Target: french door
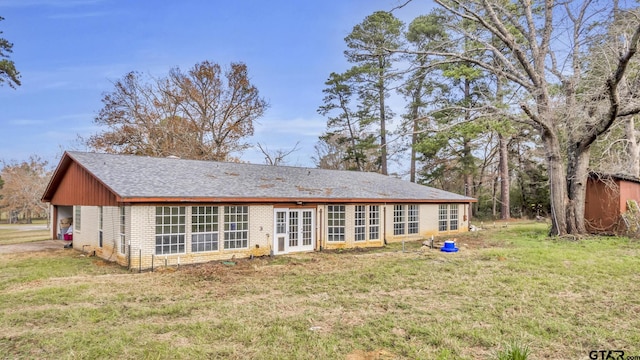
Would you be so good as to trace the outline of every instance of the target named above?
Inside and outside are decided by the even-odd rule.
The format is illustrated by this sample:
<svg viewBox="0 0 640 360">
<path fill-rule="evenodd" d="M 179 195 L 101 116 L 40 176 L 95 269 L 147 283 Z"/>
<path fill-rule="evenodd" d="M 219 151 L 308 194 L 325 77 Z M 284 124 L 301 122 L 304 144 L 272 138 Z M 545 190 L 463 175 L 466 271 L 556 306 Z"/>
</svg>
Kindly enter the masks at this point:
<svg viewBox="0 0 640 360">
<path fill-rule="evenodd" d="M 313 251 L 315 243 L 315 222 L 313 209 L 298 209 L 278 208 L 274 210 L 274 229 L 275 229 L 273 249 L 275 254 L 284 254 L 292 252 Z"/>
</svg>

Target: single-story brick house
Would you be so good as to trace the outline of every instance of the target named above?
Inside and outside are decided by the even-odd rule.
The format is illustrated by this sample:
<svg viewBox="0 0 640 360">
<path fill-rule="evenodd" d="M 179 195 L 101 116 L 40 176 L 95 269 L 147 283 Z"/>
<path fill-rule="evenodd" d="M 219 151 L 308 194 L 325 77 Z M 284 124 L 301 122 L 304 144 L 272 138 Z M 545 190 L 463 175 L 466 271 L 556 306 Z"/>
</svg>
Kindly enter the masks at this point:
<svg viewBox="0 0 640 360">
<path fill-rule="evenodd" d="M 148 268 L 153 265 L 198 263 L 216 260 L 327 249 L 382 246 L 387 242 L 421 239 L 431 235 L 445 235 L 469 231 L 468 207 L 475 199 L 374 173 L 263 165 L 79 152 L 65 152 L 41 199 L 51 204 L 51 236 L 59 237 L 58 220 L 73 217 L 73 247 L 79 250 L 95 252 L 97 256 L 134 268 Z"/>
</svg>

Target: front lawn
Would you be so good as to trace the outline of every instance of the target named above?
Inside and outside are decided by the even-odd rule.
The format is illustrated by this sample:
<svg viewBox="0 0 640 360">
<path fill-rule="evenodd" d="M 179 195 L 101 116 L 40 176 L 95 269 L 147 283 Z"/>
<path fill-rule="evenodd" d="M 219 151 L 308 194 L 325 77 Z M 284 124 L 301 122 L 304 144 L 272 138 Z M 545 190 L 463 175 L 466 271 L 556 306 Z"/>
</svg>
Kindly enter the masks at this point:
<svg viewBox="0 0 640 360">
<path fill-rule="evenodd" d="M 70 250 L 28 254 L 0 255 L 0 354 L 7 358 L 30 358 L 189 359 L 194 358 L 259 359 L 496 359 L 499 352 L 513 346 L 530 349 L 529 359 L 588 359 L 591 350 L 624 350 L 626 355 L 640 355 L 640 281 L 640 243 L 624 238 L 592 238 L 574 241 L 547 238 L 545 224 L 520 224 L 457 237 L 458 254 L 422 249 L 419 243 L 392 244 L 382 250 L 320 252 L 238 261 L 233 265 L 218 263 L 138 274 Z"/>
</svg>

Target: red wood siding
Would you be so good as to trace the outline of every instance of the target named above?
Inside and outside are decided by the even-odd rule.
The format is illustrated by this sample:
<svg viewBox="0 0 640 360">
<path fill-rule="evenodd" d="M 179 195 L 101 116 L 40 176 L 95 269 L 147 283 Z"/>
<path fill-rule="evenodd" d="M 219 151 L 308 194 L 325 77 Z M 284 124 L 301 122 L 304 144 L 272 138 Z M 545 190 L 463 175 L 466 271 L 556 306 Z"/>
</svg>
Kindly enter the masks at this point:
<svg viewBox="0 0 640 360">
<path fill-rule="evenodd" d="M 635 200 L 640 203 L 640 183 L 623 179 L 614 179 L 604 182 L 596 178 L 588 178 L 585 205 L 585 218 L 587 230 L 592 233 L 615 233 L 625 230 L 625 225 L 620 216 L 627 211 L 627 200 Z M 611 185 L 615 185 L 615 190 Z"/>
<path fill-rule="evenodd" d="M 56 188 L 51 200 L 52 205 L 62 205 L 109 206 L 118 206 L 117 196 L 105 186 L 75 162 L 71 162 L 69 168 L 65 171 L 62 179 Z"/>
<path fill-rule="evenodd" d="M 619 182 L 620 190 L 620 201 L 619 205 L 620 213 L 623 213 L 627 211 L 627 206 L 626 202 L 629 200 L 634 200 L 640 203 L 640 184 L 633 182 L 622 180 Z"/>
<path fill-rule="evenodd" d="M 620 193 L 618 189 L 613 189 L 598 179 L 588 178 L 585 202 L 585 224 L 588 231 L 594 233 L 605 233 L 614 231 L 619 219 L 621 212 L 620 205 Z M 620 181 L 615 179 L 615 185 L 619 188 Z"/>
</svg>

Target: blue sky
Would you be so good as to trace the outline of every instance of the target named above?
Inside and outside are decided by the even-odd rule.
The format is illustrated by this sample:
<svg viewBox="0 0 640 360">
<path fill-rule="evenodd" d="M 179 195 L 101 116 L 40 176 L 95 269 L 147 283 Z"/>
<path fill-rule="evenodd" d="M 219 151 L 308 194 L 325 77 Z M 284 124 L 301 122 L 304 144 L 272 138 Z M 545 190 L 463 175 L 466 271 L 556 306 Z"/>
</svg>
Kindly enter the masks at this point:
<svg viewBox="0 0 640 360">
<path fill-rule="evenodd" d="M 31 155 L 37 155 L 55 165 L 64 150 L 87 150 L 78 140 L 78 136 L 88 136 L 99 131 L 92 121 L 102 106 L 101 99 L 105 92 L 112 90 L 114 82 L 130 71 L 137 71 L 160 77 L 176 66 L 184 70 L 201 61 L 208 60 L 224 65 L 237 61 L 246 62 L 253 82 L 271 106 L 256 126 L 251 142 L 266 145 L 269 150 L 290 149 L 299 141 L 299 150 L 287 158 L 289 165 L 314 166 L 311 159 L 318 136 L 326 129 L 326 119 L 315 112 L 322 102 L 324 82 L 332 71 L 341 72 L 350 66 L 344 59 L 344 38 L 354 26 L 376 10 L 390 10 L 405 0 L 271 0 L 267 1 L 233 0 L 222 1 L 200 0 L 171 1 L 167 0 L 0 0 L 0 15 L 6 19 L 0 23 L 1 36 L 14 43 L 12 58 L 21 74 L 22 85 L 15 90 L 5 85 L 0 88 L 0 161 L 10 162 L 27 160 Z M 417 16 L 428 12 L 432 5 L 428 0 L 415 1 L 394 14 L 407 23 Z M 263 164 L 263 157 L 257 149 L 244 151 L 242 160 Z"/>
</svg>

